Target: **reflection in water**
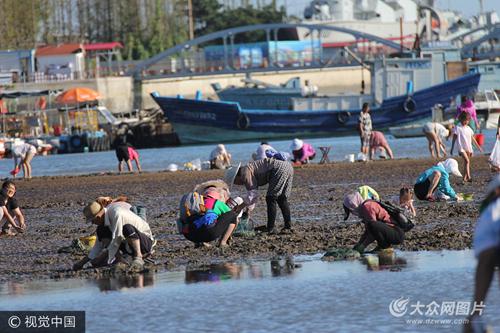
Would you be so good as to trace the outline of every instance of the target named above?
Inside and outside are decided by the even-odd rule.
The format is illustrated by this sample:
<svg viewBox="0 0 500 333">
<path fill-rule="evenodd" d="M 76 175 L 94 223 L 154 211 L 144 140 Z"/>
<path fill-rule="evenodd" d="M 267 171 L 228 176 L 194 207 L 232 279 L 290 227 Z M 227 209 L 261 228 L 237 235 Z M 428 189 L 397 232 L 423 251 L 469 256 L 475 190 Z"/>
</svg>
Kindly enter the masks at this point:
<svg viewBox="0 0 500 333">
<path fill-rule="evenodd" d="M 6 283 L 8 294 L 13 295 L 20 295 L 25 294 L 25 289 L 23 284 L 13 281 L 9 281 Z"/>
<path fill-rule="evenodd" d="M 407 263 L 406 259 L 402 257 L 397 257 L 393 250 L 389 252 L 381 252 L 376 255 L 369 255 L 365 256 L 363 261 L 367 266 L 367 270 L 377 271 L 381 270 L 400 271 L 405 267 L 406 267 Z"/>
<path fill-rule="evenodd" d="M 294 258 L 290 256 L 289 256 L 282 260 L 270 260 L 272 276 L 275 277 L 292 275 L 293 274 L 296 267 L 295 263 L 294 262 Z"/>
<path fill-rule="evenodd" d="M 120 275 L 98 279 L 96 282 L 98 287 L 99 287 L 100 291 L 117 291 L 126 288 L 141 288 L 154 285 L 154 274 L 148 273 L 140 273 L 142 274 L 128 275 Z"/>
<path fill-rule="evenodd" d="M 208 266 L 209 267 L 204 269 L 190 270 L 186 270 L 185 275 L 185 281 L 188 285 L 189 283 L 206 282 L 219 282 L 232 279 L 240 279 L 242 269 L 241 265 L 233 263 L 225 263 L 221 264 L 212 264 Z"/>
<path fill-rule="evenodd" d="M 213 264 L 192 270 L 185 270 L 185 283 L 212 282 L 220 282 L 229 280 L 250 279 L 263 279 L 271 276 L 272 277 L 284 276 L 293 274 L 295 269 L 300 266 L 294 263 L 294 257 L 288 257 L 284 259 L 277 259 L 269 261 L 242 263 L 229 263 Z"/>
</svg>

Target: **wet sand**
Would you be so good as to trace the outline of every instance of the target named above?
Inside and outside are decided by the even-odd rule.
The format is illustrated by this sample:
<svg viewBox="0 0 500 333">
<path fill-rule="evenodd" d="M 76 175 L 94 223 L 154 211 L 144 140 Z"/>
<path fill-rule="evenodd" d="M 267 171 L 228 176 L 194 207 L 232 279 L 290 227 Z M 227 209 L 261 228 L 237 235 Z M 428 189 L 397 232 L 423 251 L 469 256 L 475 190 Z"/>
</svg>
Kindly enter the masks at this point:
<svg viewBox="0 0 500 333">
<path fill-rule="evenodd" d="M 109 269 L 87 269 L 76 273 L 70 270 L 73 263 L 84 255 L 80 253 L 58 253 L 59 248 L 70 245 L 73 239 L 93 233 L 95 227 L 85 224 L 81 211 L 85 203 L 101 195 L 128 195 L 132 203 L 140 203 L 147 207 L 148 220 L 158 242 L 154 256 L 155 265 L 148 265 L 148 269 L 155 271 L 172 270 L 227 260 L 261 259 L 284 255 L 312 254 L 325 251 L 331 247 L 354 246 L 364 229 L 352 216 L 347 223 L 342 221 L 342 198 L 345 192 L 364 184 L 374 187 L 384 199 L 397 194 L 401 185 L 412 185 L 418 174 L 435 163 L 431 159 L 415 160 L 404 159 L 392 161 L 378 161 L 367 163 L 337 163 L 325 165 L 309 165 L 295 170 L 293 191 L 290 200 L 295 233 L 283 235 L 270 235 L 257 233 L 253 238 L 235 237 L 231 246 L 223 250 L 216 248 L 194 248 L 193 244 L 176 233 L 176 223 L 178 202 L 182 194 L 190 190 L 198 182 L 223 177 L 222 171 L 129 174 L 121 175 L 97 175 L 66 177 L 42 177 L 17 183 L 17 196 L 27 220 L 28 230 L 25 234 L 0 238 L 2 253 L 0 257 L 0 281 L 46 278 L 83 277 L 94 277 L 109 273 Z M 485 155 L 473 159 L 472 183 L 462 184 L 462 180 L 452 176 L 452 185 L 457 192 L 474 193 L 474 201 L 457 203 L 425 203 L 416 201 L 417 217 L 417 226 L 407 234 L 405 242 L 399 249 L 409 251 L 450 249 L 454 250 L 470 248 L 473 228 L 478 216 L 478 207 L 488 181 L 492 178 Z M 252 217 L 258 225 L 265 225 L 266 214 L 263 188 L 260 201 Z M 277 228 L 282 226 L 281 216 L 278 212 Z M 233 192 L 243 191 L 242 187 L 236 186 Z"/>
</svg>

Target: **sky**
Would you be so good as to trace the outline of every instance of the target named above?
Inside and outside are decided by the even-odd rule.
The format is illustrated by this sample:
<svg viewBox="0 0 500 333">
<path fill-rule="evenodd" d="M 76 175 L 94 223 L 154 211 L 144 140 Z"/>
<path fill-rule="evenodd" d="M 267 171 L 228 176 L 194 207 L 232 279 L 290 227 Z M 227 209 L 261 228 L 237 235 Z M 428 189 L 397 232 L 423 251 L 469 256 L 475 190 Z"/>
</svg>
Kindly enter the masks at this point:
<svg viewBox="0 0 500 333">
<path fill-rule="evenodd" d="M 436 3 L 438 8 L 442 9 L 446 9 L 457 10 L 463 13 L 467 17 L 473 16 L 479 12 L 479 0 L 437 0 Z M 295 15 L 302 18 L 304 9 L 310 2 L 310 0 L 277 0 L 278 5 L 286 5 L 288 8 L 288 14 Z M 484 0 L 484 7 L 486 11 L 495 10 L 500 16 L 500 0 Z"/>
</svg>

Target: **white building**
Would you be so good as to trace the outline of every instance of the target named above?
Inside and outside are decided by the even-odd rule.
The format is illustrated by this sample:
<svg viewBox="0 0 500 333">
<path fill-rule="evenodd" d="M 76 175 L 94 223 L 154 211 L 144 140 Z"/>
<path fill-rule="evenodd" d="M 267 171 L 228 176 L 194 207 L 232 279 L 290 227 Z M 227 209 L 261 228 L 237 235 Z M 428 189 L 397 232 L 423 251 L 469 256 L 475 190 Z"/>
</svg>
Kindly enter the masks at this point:
<svg viewBox="0 0 500 333">
<path fill-rule="evenodd" d="M 37 72 L 42 73 L 49 78 L 64 79 L 79 79 L 84 77 L 85 68 L 84 49 L 82 44 L 75 43 L 71 44 L 63 44 L 52 46 L 46 46 L 37 48 L 36 52 L 37 66 Z"/>
</svg>

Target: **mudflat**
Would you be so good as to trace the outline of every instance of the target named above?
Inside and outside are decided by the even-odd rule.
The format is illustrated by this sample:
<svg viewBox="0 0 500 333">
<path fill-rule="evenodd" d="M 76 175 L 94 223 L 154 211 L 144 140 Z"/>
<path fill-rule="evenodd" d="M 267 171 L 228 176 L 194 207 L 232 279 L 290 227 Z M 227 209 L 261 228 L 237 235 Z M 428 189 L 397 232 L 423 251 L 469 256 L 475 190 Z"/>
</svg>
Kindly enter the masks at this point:
<svg viewBox="0 0 500 333">
<path fill-rule="evenodd" d="M 24 234 L 0 238 L 0 281 L 73 277 L 94 277 L 110 273 L 109 269 L 87 269 L 76 272 L 71 271 L 72 264 L 83 256 L 83 252 L 58 253 L 58 249 L 70 245 L 74 239 L 91 234 L 96 227 L 85 223 L 82 212 L 85 203 L 103 195 L 112 196 L 127 195 L 133 204 L 139 203 L 147 208 L 147 219 L 158 242 L 153 258 L 156 263 L 148 265 L 148 269 L 155 271 L 171 270 L 217 262 L 253 259 L 265 259 L 278 256 L 317 253 L 326 251 L 329 247 L 350 247 L 356 243 L 363 231 L 363 226 L 352 216 L 347 223 L 343 221 L 342 197 L 345 193 L 361 185 L 371 185 L 385 199 L 398 195 L 400 187 L 404 185 L 412 186 L 418 175 L 436 162 L 430 159 L 402 159 L 389 161 L 377 161 L 366 163 L 337 163 L 321 165 L 313 164 L 295 169 L 293 190 L 290 200 L 294 232 L 289 234 L 269 235 L 257 232 L 253 237 L 233 237 L 231 247 L 220 249 L 215 246 L 208 248 L 195 248 L 193 244 L 177 234 L 176 222 L 179 198 L 199 182 L 223 177 L 223 171 L 179 172 L 161 172 L 137 174 L 117 174 L 64 177 L 40 177 L 27 181 L 17 180 L 17 198 L 26 217 L 28 229 Z M 479 215 L 478 206 L 484 195 L 484 189 L 492 176 L 485 156 L 477 156 L 472 161 L 472 182 L 464 184 L 461 179 L 451 176 L 451 184 L 457 192 L 472 193 L 474 200 L 463 202 L 436 202 L 432 203 L 415 201 L 417 212 L 416 227 L 407 234 L 405 241 L 398 249 L 409 251 L 450 249 L 457 250 L 471 247 L 473 228 Z M 252 216 L 252 220 L 257 226 L 266 224 L 265 187 L 261 191 L 261 198 Z M 244 193 L 244 187 L 233 186 L 233 196 Z M 281 230 L 282 222 L 279 210 L 277 226 Z"/>
</svg>

